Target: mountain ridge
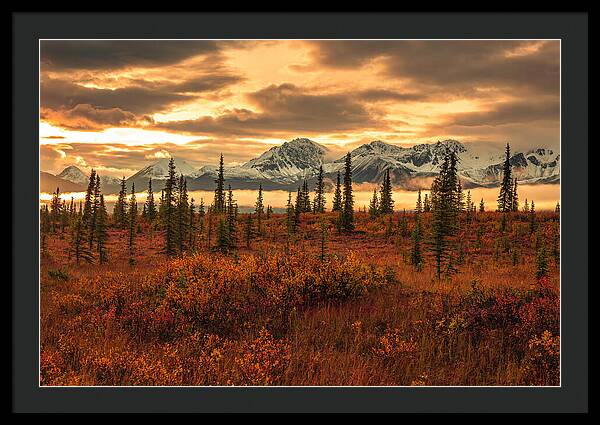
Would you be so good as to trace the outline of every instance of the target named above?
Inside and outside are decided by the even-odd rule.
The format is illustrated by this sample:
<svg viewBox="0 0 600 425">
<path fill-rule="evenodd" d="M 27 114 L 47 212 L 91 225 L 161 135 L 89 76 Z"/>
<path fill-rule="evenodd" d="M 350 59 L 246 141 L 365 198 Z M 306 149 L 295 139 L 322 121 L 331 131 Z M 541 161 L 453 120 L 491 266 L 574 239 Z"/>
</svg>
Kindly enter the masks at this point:
<svg viewBox="0 0 600 425">
<path fill-rule="evenodd" d="M 447 139 L 433 143 L 425 143 L 404 147 L 377 140 L 362 145 L 350 151 L 353 161 L 353 181 L 360 183 L 379 183 L 386 170 L 390 171 L 393 184 L 400 188 L 426 188 L 425 180 L 436 175 L 446 149 L 454 149 L 459 155 L 458 171 L 465 187 L 493 187 L 500 184 L 504 154 L 501 149 L 492 150 L 487 147 Z M 333 161 L 324 160 L 330 152 L 327 147 L 306 138 L 297 138 L 272 147 L 244 164 L 224 167 L 224 176 L 234 189 L 255 189 L 260 183 L 265 190 L 294 190 L 303 179 L 313 182 L 320 166 L 323 166 L 325 177 L 329 185 L 335 180 L 338 171 L 343 172 L 345 155 Z M 560 153 L 545 147 L 537 147 L 526 151 L 516 151 L 510 156 L 514 174 L 521 184 L 557 183 L 560 179 Z M 189 190 L 213 190 L 217 171 L 217 166 L 209 165 L 196 169 L 181 158 L 175 157 L 176 173 L 186 176 Z M 160 190 L 167 175 L 169 158 L 161 158 L 126 179 L 128 188 L 134 183 L 141 188 L 146 185 L 151 176 L 156 190 Z M 59 174 L 67 181 L 82 178 L 70 165 Z"/>
</svg>

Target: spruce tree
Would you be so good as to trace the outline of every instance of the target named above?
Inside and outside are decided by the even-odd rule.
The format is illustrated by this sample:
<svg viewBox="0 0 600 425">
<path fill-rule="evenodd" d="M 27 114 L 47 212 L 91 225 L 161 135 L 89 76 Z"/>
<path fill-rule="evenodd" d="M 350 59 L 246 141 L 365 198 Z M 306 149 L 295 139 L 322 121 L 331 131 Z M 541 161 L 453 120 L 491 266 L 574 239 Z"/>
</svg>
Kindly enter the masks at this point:
<svg viewBox="0 0 600 425">
<path fill-rule="evenodd" d="M 94 225 L 92 222 L 92 217 L 94 214 L 95 205 L 94 207 L 94 193 L 96 185 L 96 173 L 94 169 L 92 169 L 90 175 L 85 197 L 82 220 L 85 231 L 88 241 L 89 246 L 91 247 L 93 242 L 94 234 Z"/>
<path fill-rule="evenodd" d="M 181 174 L 179 178 L 178 189 L 176 199 L 176 242 L 179 253 L 181 256 L 186 248 L 188 237 L 189 208 L 186 178 Z"/>
<path fill-rule="evenodd" d="M 146 212 L 145 217 L 152 226 L 154 224 L 157 217 L 157 211 L 154 199 L 152 184 L 152 179 L 150 178 L 148 182 L 147 198 L 145 204 L 145 210 Z"/>
<path fill-rule="evenodd" d="M 513 185 L 511 193 L 511 211 L 514 212 L 518 212 L 519 205 L 517 187 L 517 180 L 515 177 L 513 180 Z"/>
<path fill-rule="evenodd" d="M 378 198 L 377 189 L 374 189 L 372 198 L 369 205 L 369 217 L 372 218 L 376 218 L 379 214 L 379 202 Z"/>
<path fill-rule="evenodd" d="M 303 181 L 302 192 L 302 212 L 310 212 L 312 211 L 310 198 L 310 194 L 307 181 L 305 180 Z"/>
<path fill-rule="evenodd" d="M 428 194 L 425 194 L 423 205 L 423 212 L 427 212 L 426 213 L 431 211 L 430 198 L 429 200 Z"/>
<path fill-rule="evenodd" d="M 536 219 L 535 206 L 534 202 L 532 199 L 529 211 L 530 232 L 530 233 L 534 233 L 537 227 Z"/>
<path fill-rule="evenodd" d="M 91 252 L 90 252 L 86 238 L 86 230 L 83 223 L 83 215 L 81 209 L 80 212 L 75 215 L 74 221 L 71 226 L 71 232 L 70 253 L 75 257 L 77 266 L 82 259 L 89 263 L 93 262 L 93 257 Z"/>
<path fill-rule="evenodd" d="M 415 213 L 421 213 L 423 209 L 422 205 L 421 194 L 421 190 L 419 189 L 418 191 L 416 204 L 415 209 Z"/>
<path fill-rule="evenodd" d="M 191 251 L 195 250 L 196 242 L 196 238 L 198 230 L 196 219 L 196 214 L 194 202 L 194 198 L 191 198 L 188 210 L 189 211 L 188 218 L 188 231 L 187 229 L 188 239 L 187 246 Z"/>
<path fill-rule="evenodd" d="M 262 186 L 263 185 L 259 184 L 259 189 L 257 199 L 255 206 L 256 217 L 257 225 L 257 232 L 259 235 L 262 234 L 262 218 L 264 214 L 264 210 L 263 195 Z"/>
<path fill-rule="evenodd" d="M 127 198 L 125 176 L 122 177 L 120 189 L 117 200 L 114 206 L 113 213 L 113 220 L 116 226 L 122 229 L 126 228 L 128 223 L 127 214 L 127 207 L 126 196 Z"/>
<path fill-rule="evenodd" d="M 379 209 L 381 214 L 392 214 L 394 202 L 392 198 L 392 188 L 389 169 L 385 171 L 383 180 L 380 191 L 381 194 L 380 197 Z"/>
<path fill-rule="evenodd" d="M 291 192 L 288 195 L 288 199 L 286 209 L 286 227 L 289 235 L 295 233 L 297 224 L 296 219 L 295 207 L 292 202 L 292 197 Z"/>
<path fill-rule="evenodd" d="M 407 236 L 408 236 L 408 222 L 406 214 L 406 209 L 404 209 L 402 215 L 398 215 L 398 229 L 400 234 L 403 238 Z"/>
<path fill-rule="evenodd" d="M 172 159 L 171 157 L 168 166 L 168 175 L 161 199 L 162 215 L 163 215 L 162 219 L 165 232 L 165 241 L 163 249 L 164 253 L 170 256 L 175 255 L 177 251 L 176 236 L 176 221 L 177 217 L 176 212 L 176 201 L 175 197 L 177 193 L 177 182 L 175 165 L 173 157 Z"/>
<path fill-rule="evenodd" d="M 500 188 L 498 199 L 498 211 L 503 212 L 508 212 L 512 210 L 512 183 L 513 185 L 510 158 L 510 147 L 508 143 L 507 143 L 505 151 L 505 160 L 503 166 L 503 179 Z"/>
<path fill-rule="evenodd" d="M 547 258 L 547 254 L 545 246 L 543 243 L 541 243 L 538 250 L 536 258 L 536 263 L 537 267 L 536 274 L 536 279 L 540 279 L 548 276 L 549 271 L 549 267 Z"/>
<path fill-rule="evenodd" d="M 337 173 L 337 178 L 336 183 L 333 200 L 332 211 L 335 212 L 341 212 L 342 210 L 342 202 L 341 181 L 341 176 L 339 170 Z"/>
<path fill-rule="evenodd" d="M 57 229 L 60 222 L 60 218 L 62 211 L 62 203 L 60 197 L 60 189 L 57 187 L 56 191 L 53 193 L 50 205 L 50 225 L 52 233 L 56 233 L 56 229 Z"/>
<path fill-rule="evenodd" d="M 100 264 L 106 263 L 108 258 L 107 252 L 106 243 L 108 239 L 108 214 L 104 200 L 104 196 L 100 193 L 100 198 L 97 216 L 97 221 L 95 230 L 96 248 L 99 258 Z"/>
<path fill-rule="evenodd" d="M 344 181 L 341 218 L 340 227 L 343 232 L 352 232 L 354 229 L 354 210 L 353 212 L 354 204 L 352 181 L 351 156 L 349 152 L 345 159 Z"/>
<path fill-rule="evenodd" d="M 214 198 L 214 212 L 218 214 L 225 212 L 225 203 L 224 180 L 224 167 L 223 154 L 220 155 L 219 167 L 218 171 L 217 176 Z"/>
<path fill-rule="evenodd" d="M 303 212 L 303 208 L 302 191 L 301 187 L 299 186 L 296 193 L 296 196 L 294 208 L 295 215 L 294 217 L 296 224 L 299 224 L 300 222 L 301 213 Z"/>
<path fill-rule="evenodd" d="M 479 205 L 479 212 L 484 212 L 485 210 L 485 205 L 484 200 L 482 197 Z"/>
<path fill-rule="evenodd" d="M 558 200 L 555 207 L 555 212 L 556 214 L 560 214 L 560 205 Z"/>
<path fill-rule="evenodd" d="M 527 199 L 526 197 L 525 202 L 523 208 L 523 212 L 525 213 L 529 213 L 529 204 Z"/>
<path fill-rule="evenodd" d="M 219 252 L 227 253 L 230 248 L 230 241 L 228 232 L 228 228 L 227 224 L 225 220 L 221 215 L 218 222 L 216 233 L 217 233 L 216 248 Z"/>
<path fill-rule="evenodd" d="M 129 249 L 130 261 L 133 257 L 133 251 L 135 243 L 135 238 L 137 219 L 137 204 L 135 192 L 135 183 L 132 183 L 132 187 L 127 216 L 129 220 L 129 240 L 128 245 Z"/>
<path fill-rule="evenodd" d="M 436 264 L 436 274 L 439 280 L 441 277 L 441 269 L 443 261 L 449 258 L 450 242 L 448 238 L 454 234 L 457 228 L 458 196 L 457 191 L 458 187 L 457 164 L 458 159 L 455 151 L 450 150 L 445 156 L 441 166 L 439 175 L 433 180 L 431 192 L 436 194 L 432 198 L 434 201 L 433 205 L 432 230 L 432 237 L 429 244 L 435 258 Z"/>
<path fill-rule="evenodd" d="M 229 186 L 227 195 L 226 208 L 228 247 L 229 250 L 235 249 L 237 244 L 236 223 L 237 209 L 237 205 L 233 197 L 233 193 L 230 186 Z"/>
<path fill-rule="evenodd" d="M 421 252 L 421 237 L 422 239 L 421 231 L 420 212 L 415 212 L 415 223 L 412 234 L 412 241 L 413 241 L 411 253 L 411 264 L 418 270 L 422 269 L 422 264 L 423 260 Z"/>
<path fill-rule="evenodd" d="M 323 213 L 325 210 L 325 200 L 324 189 L 323 172 L 323 168 L 321 164 L 318 172 L 316 185 L 315 190 L 315 195 L 313 203 L 313 209 L 314 213 Z"/>
</svg>

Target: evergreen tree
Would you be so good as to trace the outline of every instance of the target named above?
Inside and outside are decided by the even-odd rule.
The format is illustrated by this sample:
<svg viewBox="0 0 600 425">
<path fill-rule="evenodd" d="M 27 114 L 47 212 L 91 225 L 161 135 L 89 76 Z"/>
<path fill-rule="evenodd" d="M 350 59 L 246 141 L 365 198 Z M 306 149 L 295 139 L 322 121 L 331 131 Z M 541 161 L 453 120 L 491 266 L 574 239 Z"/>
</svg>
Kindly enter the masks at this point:
<svg viewBox="0 0 600 425">
<path fill-rule="evenodd" d="M 420 212 L 415 212 L 415 223 L 412 234 L 412 239 L 413 243 L 411 253 L 411 264 L 418 270 L 422 269 L 422 264 L 423 260 L 421 252 L 421 239 L 422 237 L 421 232 Z"/>
<path fill-rule="evenodd" d="M 262 218 L 264 214 L 264 208 L 263 197 L 262 186 L 263 185 L 259 184 L 259 188 L 257 200 L 255 206 L 256 217 L 257 225 L 257 232 L 259 235 L 262 234 Z"/>
<path fill-rule="evenodd" d="M 195 199 L 191 198 L 188 210 L 189 211 L 188 220 L 188 232 L 187 230 L 188 238 L 187 247 L 191 250 L 195 250 L 196 242 L 196 238 L 198 229 L 196 221 L 196 214 L 195 209 L 194 200 Z"/>
<path fill-rule="evenodd" d="M 230 241 L 228 233 L 227 224 L 223 217 L 221 215 L 219 218 L 216 234 L 217 232 L 216 249 L 219 251 L 225 253 L 229 251 L 230 245 Z"/>
<path fill-rule="evenodd" d="M 50 215 L 48 205 L 44 205 L 40 210 L 40 247 L 41 255 L 45 257 L 48 256 L 47 238 L 51 228 L 50 225 Z"/>
<path fill-rule="evenodd" d="M 556 214 L 560 214 L 560 205 L 558 201 L 557 202 L 555 208 L 555 212 Z"/>
<path fill-rule="evenodd" d="M 294 217 L 296 224 L 299 224 L 300 222 L 301 213 L 303 212 L 303 208 L 302 191 L 301 187 L 298 187 L 296 195 L 295 203 L 294 208 L 295 215 Z"/>
<path fill-rule="evenodd" d="M 235 249 L 237 244 L 236 225 L 237 205 L 233 197 L 233 193 L 229 185 L 227 196 L 226 209 L 227 223 L 228 249 Z"/>
<path fill-rule="evenodd" d="M 94 194 L 96 183 L 96 173 L 94 169 L 92 169 L 90 175 L 88 185 L 86 191 L 84 204 L 83 211 L 82 222 L 88 243 L 90 248 L 91 248 L 93 241 L 94 235 L 94 231 L 95 223 L 92 222 L 92 217 L 95 213 L 94 198 Z"/>
<path fill-rule="evenodd" d="M 474 205 L 472 201 L 470 190 L 467 192 L 466 203 L 466 218 L 468 223 L 472 222 L 472 217 L 474 210 Z"/>
<path fill-rule="evenodd" d="M 523 212 L 525 213 L 529 213 L 529 204 L 527 199 L 526 197 L 525 202 L 523 208 Z"/>
<path fill-rule="evenodd" d="M 179 253 L 181 256 L 186 248 L 186 243 L 188 239 L 188 235 L 187 232 L 189 228 L 188 224 L 189 222 L 189 208 L 186 178 L 181 174 L 179 178 L 178 189 L 176 199 L 176 242 Z"/>
<path fill-rule="evenodd" d="M 297 227 L 295 208 L 292 202 L 292 197 L 291 192 L 288 195 L 288 200 L 286 210 L 286 225 L 288 234 L 294 234 L 296 230 L 296 225 Z"/>
<path fill-rule="evenodd" d="M 430 201 L 428 197 L 428 194 L 425 194 L 423 205 L 423 212 L 431 212 L 431 208 Z"/>
<path fill-rule="evenodd" d="M 546 249 L 543 243 L 541 243 L 537 253 L 536 262 L 537 267 L 536 274 L 536 279 L 540 279 L 544 277 L 547 277 L 549 272 L 549 268 Z"/>
<path fill-rule="evenodd" d="M 113 220 L 116 226 L 122 229 L 126 228 L 128 223 L 127 214 L 127 207 L 126 196 L 127 198 L 125 176 L 122 177 L 120 189 L 117 200 L 114 206 L 113 213 Z"/>
<path fill-rule="evenodd" d="M 205 227 L 205 221 L 206 213 L 203 198 L 201 198 L 201 199 L 198 212 L 198 231 L 201 237 L 202 238 L 203 238 Z"/>
<path fill-rule="evenodd" d="M 253 225 L 252 214 L 248 213 L 246 218 L 244 230 L 244 233 L 246 245 L 247 248 L 250 248 L 250 245 L 255 233 Z"/>
<path fill-rule="evenodd" d="M 379 209 L 381 214 L 392 214 L 394 202 L 392 198 L 392 188 L 389 169 L 385 171 L 383 180 L 380 191 L 381 195 L 380 196 Z"/>
<path fill-rule="evenodd" d="M 406 215 L 406 209 L 404 209 L 402 215 L 398 215 L 398 229 L 401 236 L 404 237 L 408 236 L 408 221 Z"/>
<path fill-rule="evenodd" d="M 324 189 L 323 172 L 323 168 L 321 164 L 317 177 L 317 181 L 315 189 L 315 195 L 313 203 L 313 209 L 314 213 L 323 213 L 325 210 L 325 200 Z"/>
<path fill-rule="evenodd" d="M 168 175 L 161 198 L 162 218 L 165 231 L 165 243 L 163 248 L 163 252 L 170 256 L 174 255 L 177 251 L 177 237 L 176 233 L 177 219 L 176 205 L 177 183 L 175 164 L 173 158 L 170 158 L 168 166 Z"/>
<path fill-rule="evenodd" d="M 511 193 L 511 211 L 514 212 L 518 212 L 519 203 L 518 198 L 517 185 L 517 180 L 515 177 L 513 180 L 513 187 Z"/>
<path fill-rule="evenodd" d="M 214 197 L 214 212 L 218 214 L 225 212 L 225 203 L 224 180 L 224 165 L 223 156 L 221 153 L 218 172 L 217 176 L 215 192 Z"/>
<path fill-rule="evenodd" d="M 62 213 L 62 203 L 60 197 L 60 191 L 58 187 L 53 193 L 50 205 L 50 215 L 49 213 L 50 221 L 50 225 L 52 233 L 56 233 L 56 230 L 60 222 L 60 218 Z"/>
<path fill-rule="evenodd" d="M 310 194 L 307 181 L 305 180 L 304 180 L 302 188 L 302 212 L 311 212 L 312 210 L 310 198 Z"/>
<path fill-rule="evenodd" d="M 462 183 L 461 185 L 460 179 L 457 178 L 457 188 L 456 192 L 457 204 L 457 212 L 461 212 L 465 211 L 465 207 L 464 196 L 462 188 Z"/>
<path fill-rule="evenodd" d="M 106 262 L 108 257 L 107 252 L 106 243 L 108 239 L 108 214 L 104 200 L 104 196 L 100 193 L 100 198 L 97 216 L 97 221 L 95 230 L 96 234 L 95 236 L 96 242 L 96 249 L 98 253 L 100 263 L 102 264 Z"/>
<path fill-rule="evenodd" d="M 422 204 L 421 195 L 421 191 L 419 188 L 417 196 L 417 200 L 415 208 L 415 213 L 421 213 L 423 209 Z"/>
<path fill-rule="evenodd" d="M 70 253 L 76 258 L 76 264 L 79 265 L 81 260 L 91 263 L 93 261 L 93 257 L 88 247 L 85 228 L 83 224 L 83 216 L 81 210 L 75 217 L 71 228 L 71 232 Z"/>
<path fill-rule="evenodd" d="M 335 212 L 341 212 L 342 210 L 342 201 L 341 182 L 341 178 L 339 170 L 337 173 L 337 177 L 335 190 L 333 200 L 332 211 Z"/>
<path fill-rule="evenodd" d="M 451 150 L 445 155 L 439 174 L 434 180 L 431 189 L 433 203 L 432 232 L 432 237 L 430 243 L 430 247 L 433 252 L 436 263 L 436 273 L 439 280 L 441 277 L 441 270 L 442 262 L 449 258 L 450 242 L 448 238 L 456 232 L 457 226 L 457 218 L 458 196 L 457 192 L 458 186 L 457 165 L 458 159 L 455 151 Z"/>
<path fill-rule="evenodd" d="M 374 189 L 372 198 L 369 205 L 369 217 L 372 218 L 376 218 L 379 214 L 379 202 L 378 198 L 377 189 Z"/>
<path fill-rule="evenodd" d="M 479 205 L 479 212 L 484 212 L 485 210 L 485 205 L 484 200 L 482 197 Z"/>
<path fill-rule="evenodd" d="M 152 184 L 152 179 L 150 178 L 148 182 L 147 198 L 145 204 L 145 217 L 152 225 L 157 218 L 157 211 L 154 199 Z"/>
<path fill-rule="evenodd" d="M 536 219 L 535 206 L 534 202 L 532 199 L 531 204 L 529 211 L 530 232 L 530 233 L 534 233 L 537 227 Z"/>
<path fill-rule="evenodd" d="M 266 214 L 266 219 L 268 220 L 270 219 L 273 212 L 272 208 L 269 204 L 267 207 Z"/>
<path fill-rule="evenodd" d="M 510 160 L 510 147 L 507 142 L 505 153 L 505 160 L 503 166 L 503 177 L 498 198 L 498 211 L 503 212 L 507 212 L 511 211 L 512 207 L 512 176 Z"/>
<path fill-rule="evenodd" d="M 135 243 L 135 238 L 137 219 L 137 204 L 135 192 L 135 183 L 132 183 L 132 188 L 129 203 L 129 208 L 127 214 L 129 221 L 129 239 L 128 248 L 129 246 L 130 260 L 133 256 L 133 251 Z"/>
<path fill-rule="evenodd" d="M 345 159 L 344 185 L 343 190 L 342 209 L 340 227 L 343 232 L 352 232 L 354 229 L 354 202 L 352 184 L 351 156 L 349 152 Z"/>
</svg>

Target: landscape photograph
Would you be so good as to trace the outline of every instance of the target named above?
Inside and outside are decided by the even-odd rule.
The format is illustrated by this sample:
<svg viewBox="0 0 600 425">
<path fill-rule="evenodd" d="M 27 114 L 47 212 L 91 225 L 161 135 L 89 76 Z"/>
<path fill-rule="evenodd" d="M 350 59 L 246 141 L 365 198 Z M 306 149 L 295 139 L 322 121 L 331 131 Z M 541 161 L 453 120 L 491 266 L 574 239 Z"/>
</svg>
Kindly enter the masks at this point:
<svg viewBox="0 0 600 425">
<path fill-rule="evenodd" d="M 39 386 L 363 386 L 367 387 L 510 386 L 561 386 L 561 187 L 561 40 L 252 40 L 79 40 L 41 39 L 39 43 Z"/>
</svg>

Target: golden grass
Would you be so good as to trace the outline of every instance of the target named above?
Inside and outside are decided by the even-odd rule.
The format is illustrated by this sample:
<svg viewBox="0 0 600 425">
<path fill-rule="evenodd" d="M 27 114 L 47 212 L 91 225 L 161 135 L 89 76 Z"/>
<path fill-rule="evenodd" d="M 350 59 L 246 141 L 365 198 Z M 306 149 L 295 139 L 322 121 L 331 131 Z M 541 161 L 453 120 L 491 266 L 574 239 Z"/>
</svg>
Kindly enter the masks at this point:
<svg viewBox="0 0 600 425">
<path fill-rule="evenodd" d="M 387 218 L 372 220 L 359 212 L 355 235 L 338 235 L 332 225 L 334 216 L 306 214 L 290 248 L 281 215 L 267 221 L 264 235 L 245 249 L 242 242 L 235 258 L 209 252 L 204 241 L 199 243 L 197 254 L 171 260 L 160 254 L 161 236 L 156 231 L 152 238 L 147 227 L 138 236 L 135 265 L 129 265 L 125 234 L 111 230 L 109 242 L 110 263 L 73 265 L 66 252 L 67 238 L 49 237 L 49 256 L 41 260 L 41 381 L 43 385 L 557 385 L 559 348 L 558 307 L 559 268 L 551 259 L 548 279 L 536 280 L 536 242 L 552 248 L 559 225 L 553 213 L 538 213 L 539 241 L 530 234 L 524 217 L 511 217 L 506 235 L 509 245 L 506 253 L 497 213 L 477 214 L 474 223 L 463 223 L 458 237 L 464 256 L 455 273 L 437 281 L 428 253 L 423 270 L 417 271 L 408 263 L 411 241 L 398 235 L 395 219 L 390 233 Z M 320 261 L 320 219 L 330 221 L 325 261 Z M 479 225 L 484 229 L 479 245 L 476 236 Z M 513 251 L 518 249 L 518 261 L 514 264 Z"/>
</svg>

